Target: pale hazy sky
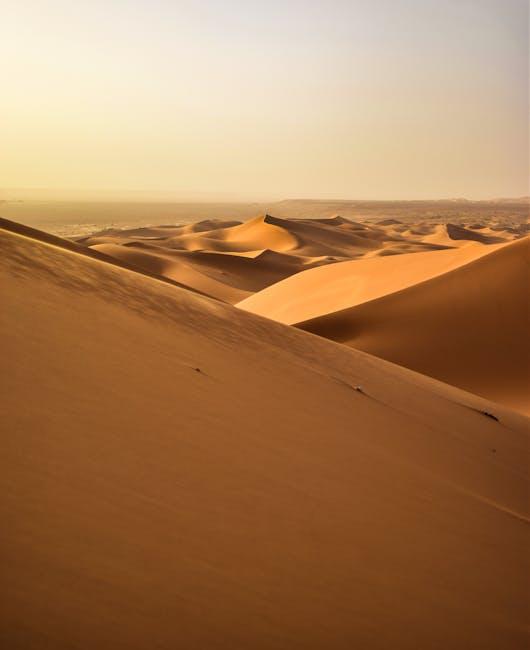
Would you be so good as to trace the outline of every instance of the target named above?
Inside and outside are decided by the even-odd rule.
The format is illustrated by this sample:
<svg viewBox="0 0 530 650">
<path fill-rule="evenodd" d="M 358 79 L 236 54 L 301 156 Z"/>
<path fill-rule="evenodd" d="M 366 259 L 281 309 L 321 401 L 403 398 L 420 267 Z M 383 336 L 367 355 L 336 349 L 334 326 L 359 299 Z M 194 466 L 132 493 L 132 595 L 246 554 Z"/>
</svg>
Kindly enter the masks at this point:
<svg viewBox="0 0 530 650">
<path fill-rule="evenodd" d="M 433 198 L 463 196 L 479 198 L 528 194 L 528 0 L 122 0 L 0 0 L 0 187 L 143 190 L 247 198 Z"/>
</svg>

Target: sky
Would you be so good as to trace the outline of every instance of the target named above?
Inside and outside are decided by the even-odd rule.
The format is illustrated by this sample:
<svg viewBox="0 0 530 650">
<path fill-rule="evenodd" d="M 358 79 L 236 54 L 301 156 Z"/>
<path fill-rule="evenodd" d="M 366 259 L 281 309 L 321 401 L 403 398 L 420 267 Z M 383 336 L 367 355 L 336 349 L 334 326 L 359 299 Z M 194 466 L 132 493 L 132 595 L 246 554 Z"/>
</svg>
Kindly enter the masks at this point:
<svg viewBox="0 0 530 650">
<path fill-rule="evenodd" d="M 528 0 L 124 0 L 77 2 L 61 0 L 0 0 L 0 188 L 39 188 L 50 192 L 148 194 L 165 197 L 258 200 L 288 198 L 391 199 L 516 197 L 529 194 L 529 77 Z"/>
</svg>

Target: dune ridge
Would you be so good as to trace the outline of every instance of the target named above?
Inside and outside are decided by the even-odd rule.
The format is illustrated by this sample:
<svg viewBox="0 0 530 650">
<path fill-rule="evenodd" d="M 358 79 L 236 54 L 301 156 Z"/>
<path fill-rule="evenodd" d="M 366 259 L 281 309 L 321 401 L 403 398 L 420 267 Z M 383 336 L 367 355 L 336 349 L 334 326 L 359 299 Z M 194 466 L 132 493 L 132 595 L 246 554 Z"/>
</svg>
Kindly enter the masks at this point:
<svg viewBox="0 0 530 650">
<path fill-rule="evenodd" d="M 410 639 L 402 631 L 414 629 L 414 646 L 434 648 L 526 648 L 528 507 L 527 419 L 509 409 L 369 355 L 66 248 L 1 229 L 0 277 L 6 307 L 0 314 L 7 370 L 1 377 L 9 435 L 3 436 L 1 508 L 6 527 L 1 544 L 4 563 L 0 637 L 5 647 L 43 648 L 249 647 L 258 649 L 297 648 L 410 648 Z"/>
<path fill-rule="evenodd" d="M 452 270 L 490 253 L 499 246 L 468 245 L 467 246 L 437 251 L 384 257 L 374 257 L 344 262 L 308 270 L 276 283 L 238 303 L 239 308 L 288 324 L 293 324 L 372 300 L 424 281 Z"/>
</svg>

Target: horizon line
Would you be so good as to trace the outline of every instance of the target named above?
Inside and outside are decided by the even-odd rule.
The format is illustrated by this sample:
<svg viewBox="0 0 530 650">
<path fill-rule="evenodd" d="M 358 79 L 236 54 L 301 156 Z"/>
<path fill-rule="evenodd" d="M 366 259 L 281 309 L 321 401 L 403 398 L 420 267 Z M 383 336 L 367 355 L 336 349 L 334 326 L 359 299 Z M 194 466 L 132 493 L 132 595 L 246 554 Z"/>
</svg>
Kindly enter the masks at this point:
<svg viewBox="0 0 530 650">
<path fill-rule="evenodd" d="M 133 189 L 65 189 L 39 187 L 18 187 L 4 188 L 0 187 L 0 202 L 28 202 L 44 200 L 56 202 L 68 202 L 75 201 L 90 203 L 110 202 L 131 203 L 216 203 L 259 204 L 301 201 L 310 202 L 365 203 L 432 202 L 464 202 L 468 203 L 489 202 L 530 202 L 530 193 L 516 196 L 499 196 L 475 198 L 469 198 L 465 196 L 455 196 L 420 198 L 409 197 L 405 198 L 342 198 L 336 197 L 272 196 L 265 198 L 258 192 L 249 192 L 247 198 L 242 197 L 240 193 L 209 191 L 194 191 Z M 21 195 L 21 196 L 3 196 L 4 194 Z"/>
</svg>

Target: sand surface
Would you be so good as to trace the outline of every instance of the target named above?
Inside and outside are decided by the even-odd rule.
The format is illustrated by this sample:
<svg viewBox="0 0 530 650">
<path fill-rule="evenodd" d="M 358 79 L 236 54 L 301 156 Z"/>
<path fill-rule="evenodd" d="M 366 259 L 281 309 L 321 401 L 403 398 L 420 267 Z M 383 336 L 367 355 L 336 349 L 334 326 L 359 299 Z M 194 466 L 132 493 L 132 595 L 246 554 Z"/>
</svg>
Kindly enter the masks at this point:
<svg viewBox="0 0 530 650">
<path fill-rule="evenodd" d="M 295 324 L 319 316 L 357 305 L 395 292 L 448 272 L 497 249 L 498 245 L 492 247 L 475 244 L 427 253 L 397 255 L 344 262 L 306 271 L 269 287 L 239 303 L 238 307 L 287 324 Z"/>
<path fill-rule="evenodd" d="M 518 649 L 528 648 L 528 419 L 515 411 L 352 348 L 270 320 L 50 241 L 0 230 L 1 333 L 4 346 L 2 466 L 2 595 L 0 637 L 2 647 L 31 649 L 160 648 L 345 649 L 357 648 Z M 505 286 L 517 276 L 525 241 L 498 247 L 472 262 L 395 292 L 391 308 L 399 311 L 403 295 L 419 290 L 415 319 L 428 312 L 441 334 L 454 331 L 429 300 L 462 290 L 461 312 L 476 300 L 475 328 L 487 327 L 486 344 L 504 321 L 479 305 L 479 296 L 502 285 L 510 300 L 491 294 L 499 313 L 512 308 L 512 292 Z M 244 253 L 265 233 L 281 255 L 313 253 L 308 229 L 286 232 L 306 251 L 294 250 L 278 223 L 257 223 L 219 237 L 215 230 L 190 232 L 188 252 L 201 236 L 217 242 L 219 259 L 226 243 Z M 373 309 L 386 296 L 363 304 Z M 443 336 L 430 344 L 443 345 Z"/>
</svg>

